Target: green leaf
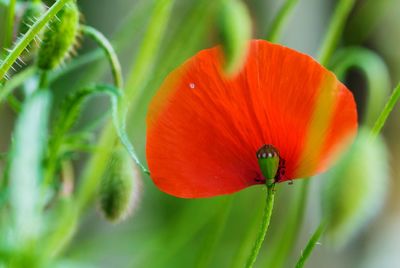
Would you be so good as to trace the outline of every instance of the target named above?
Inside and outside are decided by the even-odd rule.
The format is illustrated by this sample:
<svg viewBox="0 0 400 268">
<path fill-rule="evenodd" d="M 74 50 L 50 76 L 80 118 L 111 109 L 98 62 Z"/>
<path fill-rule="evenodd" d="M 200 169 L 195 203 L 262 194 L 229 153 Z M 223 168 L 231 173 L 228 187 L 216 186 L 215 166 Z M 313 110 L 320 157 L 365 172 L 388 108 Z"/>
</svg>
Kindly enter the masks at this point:
<svg viewBox="0 0 400 268">
<path fill-rule="evenodd" d="M 40 183 L 42 179 L 42 163 L 45 149 L 49 111 L 50 110 L 51 96 L 49 90 L 40 90 L 32 95 L 23 106 L 21 113 L 17 121 L 14 135 L 9 175 L 10 191 L 10 199 L 16 237 L 21 242 L 28 241 L 37 238 L 40 232 L 42 203 Z"/>
</svg>

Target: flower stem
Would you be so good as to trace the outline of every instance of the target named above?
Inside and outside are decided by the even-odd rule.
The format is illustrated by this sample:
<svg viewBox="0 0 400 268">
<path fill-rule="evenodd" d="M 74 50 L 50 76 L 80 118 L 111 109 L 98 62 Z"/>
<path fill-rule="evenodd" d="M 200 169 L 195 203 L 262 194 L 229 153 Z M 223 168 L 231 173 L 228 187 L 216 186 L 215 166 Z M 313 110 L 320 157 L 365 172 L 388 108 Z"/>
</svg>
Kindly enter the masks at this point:
<svg viewBox="0 0 400 268">
<path fill-rule="evenodd" d="M 329 62 L 330 59 L 336 48 L 343 30 L 346 20 L 355 3 L 355 0 L 341 0 L 337 6 L 334 13 L 328 30 L 319 53 L 319 60 L 322 65 L 326 66 Z"/>
<path fill-rule="evenodd" d="M 289 216 L 285 220 L 286 224 L 282 228 L 280 233 L 276 236 L 280 238 L 271 250 L 270 258 L 261 266 L 266 267 L 282 267 L 287 259 L 289 254 L 293 248 L 297 240 L 299 232 L 302 226 L 309 188 L 309 184 L 310 182 L 309 178 L 301 179 L 301 188 L 298 194 L 295 199 L 291 201 Z"/>
<path fill-rule="evenodd" d="M 47 88 L 49 84 L 47 83 L 49 82 L 48 79 L 49 72 L 46 70 L 40 70 L 39 81 L 39 89 L 43 89 Z"/>
<path fill-rule="evenodd" d="M 92 27 L 86 25 L 81 27 L 83 33 L 94 41 L 103 49 L 110 64 L 114 81 L 116 87 L 122 89 L 123 87 L 123 79 L 122 75 L 121 66 L 116 53 L 112 45 L 104 35 L 96 29 Z"/>
<path fill-rule="evenodd" d="M 302 268 L 304 265 L 306 261 L 311 254 L 314 248 L 321 236 L 326 226 L 326 222 L 324 221 L 322 221 L 313 234 L 307 244 L 305 249 L 303 250 L 301 255 L 296 265 L 296 268 Z"/>
<path fill-rule="evenodd" d="M 266 202 L 262 223 L 256 240 L 252 250 L 251 254 L 248 259 L 246 266 L 246 268 L 251 268 L 254 264 L 259 253 L 261 247 L 266 235 L 269 225 L 272 213 L 274 202 L 275 190 L 275 186 L 273 183 L 271 186 L 267 187 L 267 193 Z"/>
<path fill-rule="evenodd" d="M 374 137 L 378 136 L 378 135 L 382 129 L 387 119 L 400 97 L 400 85 L 399 83 L 395 89 L 394 89 L 392 94 L 389 99 L 380 115 L 376 121 L 373 128 L 372 127 L 371 135 Z"/>
<path fill-rule="evenodd" d="M 282 28 L 289 17 L 289 16 L 294 8 L 298 2 L 298 0 L 285 0 L 287 1 L 283 4 L 274 20 L 272 23 L 271 27 L 267 36 L 267 40 L 271 41 L 272 42 L 277 42 L 280 38 L 282 32 Z"/>
</svg>

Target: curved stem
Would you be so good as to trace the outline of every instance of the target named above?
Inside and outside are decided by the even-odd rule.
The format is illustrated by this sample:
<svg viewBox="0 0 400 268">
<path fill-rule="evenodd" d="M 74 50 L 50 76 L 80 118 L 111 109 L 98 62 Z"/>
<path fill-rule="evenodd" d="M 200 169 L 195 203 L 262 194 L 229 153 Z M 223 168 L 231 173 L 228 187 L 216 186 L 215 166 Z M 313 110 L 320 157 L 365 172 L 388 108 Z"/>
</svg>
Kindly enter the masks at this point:
<svg viewBox="0 0 400 268">
<path fill-rule="evenodd" d="M 327 65 L 333 53 L 336 48 L 343 30 L 346 20 L 355 3 L 355 0 L 341 0 L 337 6 L 334 13 L 328 30 L 319 53 L 319 60 L 322 65 Z"/>
<path fill-rule="evenodd" d="M 122 75 L 121 66 L 116 53 L 112 45 L 106 37 L 100 32 L 96 29 L 92 27 L 86 25 L 81 27 L 83 33 L 94 41 L 103 49 L 110 64 L 114 81 L 116 87 L 122 89 L 123 87 L 123 79 Z"/>
<path fill-rule="evenodd" d="M 384 125 L 387 119 L 400 97 L 400 84 L 398 84 L 398 85 L 394 90 L 380 115 L 376 121 L 374 127 L 372 128 L 371 135 L 374 137 L 378 136 Z"/>
<path fill-rule="evenodd" d="M 372 51 L 361 47 L 347 47 L 339 50 L 335 55 L 329 65 L 339 79 L 344 79 L 346 74 L 352 69 L 354 68 L 361 72 L 367 84 L 366 90 L 367 99 L 366 99 L 364 116 L 362 122 L 369 127 L 373 127 L 375 122 L 386 103 L 387 99 L 390 94 L 390 78 L 388 68 L 382 58 Z"/>
<path fill-rule="evenodd" d="M 271 41 L 272 42 L 277 42 L 280 38 L 282 30 L 282 28 L 286 22 L 289 17 L 290 13 L 291 13 L 298 2 L 298 0 L 285 0 L 287 1 L 283 4 L 274 20 L 272 23 L 271 27 L 267 36 L 267 40 Z"/>
<path fill-rule="evenodd" d="M 307 244 L 305 249 L 303 250 L 301 255 L 296 265 L 296 268 L 302 268 L 304 265 L 306 261 L 312 252 L 314 248 L 321 236 L 326 226 L 325 221 L 322 221 L 313 234 Z"/>
<path fill-rule="evenodd" d="M 274 202 L 275 190 L 275 186 L 274 183 L 271 187 L 267 187 L 267 192 L 266 203 L 264 211 L 263 220 L 257 237 L 250 256 L 249 257 L 246 266 L 248 268 L 253 267 L 254 264 L 259 253 L 261 247 L 266 235 L 269 225 L 272 213 Z"/>
<path fill-rule="evenodd" d="M 35 22 L 29 30 L 18 42 L 10 52 L 3 62 L 1 62 L 0 67 L 0 79 L 1 81 L 7 72 L 18 58 L 23 51 L 31 42 L 35 37 L 51 19 L 55 17 L 58 12 L 71 0 L 58 0 L 52 7 Z"/>
</svg>

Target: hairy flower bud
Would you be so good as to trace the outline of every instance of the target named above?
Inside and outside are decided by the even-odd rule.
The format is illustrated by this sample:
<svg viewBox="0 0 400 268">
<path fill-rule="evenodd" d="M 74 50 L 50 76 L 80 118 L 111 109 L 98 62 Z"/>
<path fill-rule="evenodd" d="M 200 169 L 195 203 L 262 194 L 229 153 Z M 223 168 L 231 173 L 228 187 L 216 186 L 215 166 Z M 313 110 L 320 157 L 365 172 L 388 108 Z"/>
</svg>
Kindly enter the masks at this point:
<svg viewBox="0 0 400 268">
<path fill-rule="evenodd" d="M 222 44 L 222 48 L 224 53 L 224 70 L 229 75 L 233 75 L 238 72 L 245 61 L 247 55 L 248 45 L 248 41 L 251 36 L 251 23 L 249 13 L 245 5 L 240 0 L 234 0 L 232 1 L 224 1 L 220 9 L 218 16 L 218 28 Z"/>
<path fill-rule="evenodd" d="M 105 218 L 113 222 L 117 222 L 123 220 L 130 214 L 137 203 L 140 187 L 140 181 L 139 174 L 129 155 L 124 148 L 118 147 L 113 151 L 107 168 L 101 182 L 99 193 L 99 206 Z"/>
<path fill-rule="evenodd" d="M 50 70 L 56 68 L 59 64 L 63 62 L 66 57 L 68 57 L 70 52 L 72 51 L 75 44 L 79 29 L 79 11 L 76 3 L 73 1 L 68 4 L 58 13 L 56 18 L 49 22 L 48 27 L 44 33 L 43 41 L 40 47 L 38 58 L 38 65 L 41 70 Z"/>
<path fill-rule="evenodd" d="M 387 190 L 389 175 L 387 163 L 387 153 L 385 145 L 379 137 L 375 140 L 370 139 L 369 131 L 361 130 L 355 142 L 350 149 L 341 159 L 336 166 L 327 173 L 328 177 L 322 192 L 324 213 L 328 222 L 326 234 L 333 244 L 338 247 L 344 246 L 350 239 L 357 235 L 360 230 L 367 225 L 378 212 L 382 208 Z"/>
</svg>

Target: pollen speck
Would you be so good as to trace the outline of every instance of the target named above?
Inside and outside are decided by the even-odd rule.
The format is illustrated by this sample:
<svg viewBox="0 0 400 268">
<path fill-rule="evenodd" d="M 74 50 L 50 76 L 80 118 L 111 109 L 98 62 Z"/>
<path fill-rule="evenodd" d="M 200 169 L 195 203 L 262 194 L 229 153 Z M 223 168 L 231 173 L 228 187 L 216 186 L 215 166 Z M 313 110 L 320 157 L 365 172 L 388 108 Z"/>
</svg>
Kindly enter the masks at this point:
<svg viewBox="0 0 400 268">
<path fill-rule="evenodd" d="M 190 89 L 193 89 L 197 86 L 193 83 L 190 83 L 189 86 Z"/>
</svg>

